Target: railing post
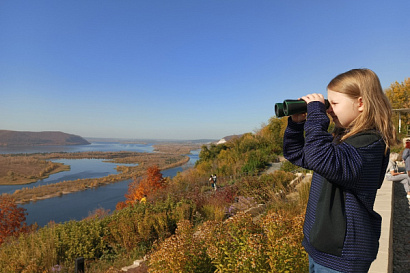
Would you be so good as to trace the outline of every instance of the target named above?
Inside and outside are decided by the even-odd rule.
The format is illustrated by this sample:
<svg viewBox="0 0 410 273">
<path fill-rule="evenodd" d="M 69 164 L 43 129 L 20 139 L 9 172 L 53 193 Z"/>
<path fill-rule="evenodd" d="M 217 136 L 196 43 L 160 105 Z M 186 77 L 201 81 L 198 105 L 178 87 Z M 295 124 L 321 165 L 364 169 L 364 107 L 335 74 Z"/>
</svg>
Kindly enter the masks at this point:
<svg viewBox="0 0 410 273">
<path fill-rule="evenodd" d="M 85 273 L 84 264 L 84 258 L 82 257 L 75 259 L 75 273 Z"/>
</svg>

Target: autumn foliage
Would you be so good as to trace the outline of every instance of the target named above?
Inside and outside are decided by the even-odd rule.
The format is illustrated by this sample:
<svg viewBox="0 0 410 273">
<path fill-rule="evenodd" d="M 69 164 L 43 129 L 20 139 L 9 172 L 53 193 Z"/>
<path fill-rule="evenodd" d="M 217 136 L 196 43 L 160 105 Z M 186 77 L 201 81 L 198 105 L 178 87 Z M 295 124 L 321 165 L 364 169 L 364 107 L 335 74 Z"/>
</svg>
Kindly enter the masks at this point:
<svg viewBox="0 0 410 273">
<path fill-rule="evenodd" d="M 404 81 L 400 83 L 396 81 L 395 83 L 391 84 L 389 88 L 386 90 L 386 94 L 391 104 L 393 109 L 397 109 L 410 108 L 410 78 L 406 78 Z M 401 112 L 400 117 L 402 124 L 410 126 L 410 114 L 407 112 Z M 395 124 L 398 124 L 399 114 L 398 112 L 393 112 L 393 120 L 395 120 Z M 404 125 L 403 132 L 406 128 Z"/>
<path fill-rule="evenodd" d="M 155 165 L 148 168 L 145 177 L 141 179 L 137 179 L 133 181 L 133 182 L 129 184 L 128 192 L 125 194 L 126 200 L 125 202 L 121 202 L 117 204 L 116 208 L 121 209 L 132 204 L 139 202 L 143 198 L 151 195 L 160 189 L 164 188 L 166 185 L 166 178 L 164 178 L 158 166 Z"/>
<path fill-rule="evenodd" d="M 26 216 L 25 218 L 26 213 L 24 208 L 19 208 L 15 202 L 10 196 L 5 195 L 0 197 L 0 246 L 6 238 L 11 236 L 16 237 L 21 233 L 29 231 L 29 227 L 25 224 Z"/>
</svg>

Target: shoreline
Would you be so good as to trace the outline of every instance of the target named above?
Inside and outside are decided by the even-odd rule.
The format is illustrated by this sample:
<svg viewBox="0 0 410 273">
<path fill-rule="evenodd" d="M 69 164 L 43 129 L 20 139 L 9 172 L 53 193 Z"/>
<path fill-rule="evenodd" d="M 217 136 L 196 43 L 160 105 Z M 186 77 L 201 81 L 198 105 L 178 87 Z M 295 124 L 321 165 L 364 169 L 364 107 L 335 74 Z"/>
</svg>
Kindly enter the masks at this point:
<svg viewBox="0 0 410 273">
<path fill-rule="evenodd" d="M 141 176 L 146 172 L 147 168 L 141 166 L 139 171 L 129 171 L 125 173 L 112 174 L 101 178 L 90 178 L 64 181 L 52 184 L 40 186 L 32 188 L 26 188 L 20 189 L 9 195 L 15 199 L 17 204 L 25 204 L 51 198 L 57 197 L 68 194 L 86 190 L 100 187 L 101 186 L 112 184 L 131 179 L 134 179 Z M 182 159 L 174 163 L 161 166 L 160 169 L 163 170 L 183 166 L 191 159 L 186 155 Z"/>
<path fill-rule="evenodd" d="M 116 183 L 124 181 L 129 179 L 124 179 L 126 180 L 120 180 L 110 183 L 98 184 L 98 186 L 94 187 L 90 187 L 83 189 L 67 191 L 59 192 L 54 193 L 38 197 L 33 198 L 29 200 L 26 202 L 20 202 L 16 201 L 17 204 L 26 204 L 32 202 L 34 202 L 47 199 L 56 197 L 60 197 L 60 196 L 77 192 L 90 189 L 93 188 L 98 188 L 98 187 Z M 189 157 L 187 160 L 180 163 L 179 165 L 166 167 L 160 170 L 165 170 L 182 166 L 189 162 Z M 102 179 L 108 177 L 106 176 L 107 177 L 96 178 L 98 179 Z M 61 183 L 67 181 L 63 181 L 59 183 Z M 58 183 L 54 183 L 57 184 L 59 184 Z M 131 179 L 133 178 L 128 178 Z"/>
</svg>

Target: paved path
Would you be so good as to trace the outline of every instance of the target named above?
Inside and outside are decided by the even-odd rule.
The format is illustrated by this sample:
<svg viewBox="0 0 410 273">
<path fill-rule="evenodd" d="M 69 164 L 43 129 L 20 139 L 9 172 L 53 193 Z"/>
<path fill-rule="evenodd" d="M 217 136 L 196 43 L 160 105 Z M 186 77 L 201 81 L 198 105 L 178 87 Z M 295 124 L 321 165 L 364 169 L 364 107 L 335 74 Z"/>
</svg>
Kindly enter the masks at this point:
<svg viewBox="0 0 410 273">
<path fill-rule="evenodd" d="M 394 201 L 393 194 L 393 183 L 390 181 L 384 180 L 382 187 L 378 190 L 374 207 L 374 210 L 382 216 L 382 225 L 381 236 L 379 242 L 379 251 L 376 260 L 372 264 L 370 268 L 369 273 L 388 273 L 393 272 L 393 233 L 393 221 L 392 217 L 393 215 L 392 211 Z"/>
</svg>

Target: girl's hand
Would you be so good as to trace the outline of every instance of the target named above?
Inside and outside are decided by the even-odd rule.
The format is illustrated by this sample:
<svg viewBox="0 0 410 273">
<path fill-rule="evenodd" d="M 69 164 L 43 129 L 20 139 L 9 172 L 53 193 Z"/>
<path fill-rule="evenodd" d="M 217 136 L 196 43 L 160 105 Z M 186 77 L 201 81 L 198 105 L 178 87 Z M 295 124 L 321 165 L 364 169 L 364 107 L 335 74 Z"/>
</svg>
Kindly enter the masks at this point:
<svg viewBox="0 0 410 273">
<path fill-rule="evenodd" d="M 298 123 L 306 120 L 306 115 L 308 114 L 304 113 L 301 113 L 303 114 L 297 114 L 291 115 L 292 121 Z"/>
<path fill-rule="evenodd" d="M 307 104 L 313 101 L 319 101 L 323 103 L 325 103 L 324 97 L 322 94 L 314 93 L 313 94 L 309 94 L 298 99 L 301 99 L 305 101 L 306 101 Z M 291 115 L 292 121 L 297 122 L 301 122 L 305 120 L 306 120 L 306 113 L 301 113 L 303 114 L 299 114 Z"/>
<path fill-rule="evenodd" d="M 313 94 L 309 94 L 305 96 L 304 95 L 301 99 L 305 100 L 307 104 L 308 104 L 313 101 L 319 101 L 323 103 L 324 105 L 325 101 L 324 96 L 322 94 L 314 93 Z"/>
</svg>

